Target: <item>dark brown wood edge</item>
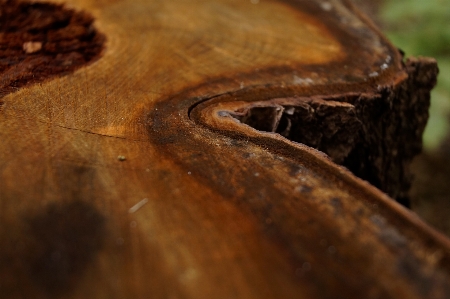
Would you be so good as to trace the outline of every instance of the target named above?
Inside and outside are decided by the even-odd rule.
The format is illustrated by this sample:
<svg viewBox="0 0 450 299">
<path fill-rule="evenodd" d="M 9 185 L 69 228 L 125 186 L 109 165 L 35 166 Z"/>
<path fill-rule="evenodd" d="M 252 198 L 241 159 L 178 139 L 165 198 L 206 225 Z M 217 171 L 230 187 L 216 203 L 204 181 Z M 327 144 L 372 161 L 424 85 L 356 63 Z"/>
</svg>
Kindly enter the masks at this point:
<svg viewBox="0 0 450 299">
<path fill-rule="evenodd" d="M 198 125 L 202 125 L 217 133 L 222 134 L 238 139 L 245 139 L 271 151 L 294 160 L 307 160 L 310 165 L 321 169 L 325 172 L 330 174 L 334 181 L 342 181 L 352 189 L 354 194 L 358 194 L 361 199 L 376 204 L 380 205 L 380 211 L 390 215 L 389 219 L 394 220 L 399 224 L 404 225 L 407 223 L 419 230 L 423 239 L 427 242 L 431 242 L 446 249 L 447 257 L 444 264 L 450 269 L 450 239 L 427 224 L 414 213 L 407 209 L 379 190 L 367 182 L 355 176 L 347 169 L 332 162 L 329 157 L 314 149 L 298 143 L 293 142 L 277 134 L 257 131 L 243 124 L 234 126 L 232 130 L 227 130 L 225 126 L 221 127 L 214 126 L 215 124 L 205 122 L 205 117 L 204 112 L 209 103 L 204 100 L 203 105 L 199 105 L 191 111 L 190 119 Z M 230 99 L 235 99 L 236 95 L 231 95 L 221 96 Z M 355 95 L 350 93 L 340 97 L 350 96 Z M 215 98 L 218 103 L 220 96 Z M 227 99 L 221 99 L 226 103 Z M 245 99 L 244 95 L 239 96 Z"/>
</svg>

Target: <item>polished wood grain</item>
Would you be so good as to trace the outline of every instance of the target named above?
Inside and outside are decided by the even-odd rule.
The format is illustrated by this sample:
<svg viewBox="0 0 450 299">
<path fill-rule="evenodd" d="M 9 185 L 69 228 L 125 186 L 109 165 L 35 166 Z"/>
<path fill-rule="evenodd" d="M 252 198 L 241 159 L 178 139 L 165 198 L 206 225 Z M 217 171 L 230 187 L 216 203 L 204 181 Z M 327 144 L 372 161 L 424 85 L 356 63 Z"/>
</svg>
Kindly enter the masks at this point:
<svg viewBox="0 0 450 299">
<path fill-rule="evenodd" d="M 256 105 L 266 106 L 329 102 L 338 107 L 377 107 L 377 100 L 389 98 L 400 103 L 427 98 L 436 65 L 432 60 L 412 60 L 405 65 L 399 52 L 348 1 L 334 1 L 142 0 L 68 0 L 66 6 L 93 14 L 96 29 L 107 37 L 101 58 L 69 74 L 26 86 L 0 99 L 0 298 L 448 298 L 450 293 L 450 240 L 428 226 L 414 214 L 377 189 L 331 161 L 325 154 L 274 133 L 258 131 L 236 120 L 232 115 Z M 369 110 L 364 125 L 377 122 Z M 418 135 L 426 118 L 417 124 Z"/>
</svg>

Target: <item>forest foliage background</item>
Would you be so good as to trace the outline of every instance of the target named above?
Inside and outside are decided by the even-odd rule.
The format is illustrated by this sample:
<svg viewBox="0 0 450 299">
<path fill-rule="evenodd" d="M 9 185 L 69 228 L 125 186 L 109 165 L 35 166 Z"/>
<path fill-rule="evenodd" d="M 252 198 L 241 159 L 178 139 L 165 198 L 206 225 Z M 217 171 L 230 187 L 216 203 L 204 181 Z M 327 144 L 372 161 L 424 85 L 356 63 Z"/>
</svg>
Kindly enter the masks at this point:
<svg viewBox="0 0 450 299">
<path fill-rule="evenodd" d="M 406 56 L 424 56 L 433 57 L 437 60 L 440 71 L 437 85 L 431 95 L 430 117 L 423 138 L 424 144 L 423 153 L 415 159 L 412 169 L 415 179 L 410 193 L 412 210 L 433 226 L 450 236 L 450 0 L 353 0 L 359 7 L 370 16 L 392 42 L 396 46 L 404 51 Z"/>
</svg>

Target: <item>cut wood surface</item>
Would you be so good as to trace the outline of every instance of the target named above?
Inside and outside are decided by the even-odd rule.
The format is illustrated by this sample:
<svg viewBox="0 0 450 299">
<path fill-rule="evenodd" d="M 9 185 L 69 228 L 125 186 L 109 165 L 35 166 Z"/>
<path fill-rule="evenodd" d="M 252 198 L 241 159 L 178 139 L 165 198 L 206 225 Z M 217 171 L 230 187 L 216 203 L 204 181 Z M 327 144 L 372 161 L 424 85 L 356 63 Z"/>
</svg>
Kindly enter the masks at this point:
<svg viewBox="0 0 450 299">
<path fill-rule="evenodd" d="M 405 200 L 410 182 L 408 164 L 421 147 L 421 135 L 426 122 L 430 90 L 435 83 L 437 68 L 434 59 L 412 59 L 402 62 L 403 56 L 348 1 L 198 0 L 69 0 L 22 6 L 7 10 L 20 2 L 1 0 L 1 24 L 0 179 L 0 298 L 450 298 L 450 240 L 423 223 L 417 216 L 390 198 Z"/>
</svg>

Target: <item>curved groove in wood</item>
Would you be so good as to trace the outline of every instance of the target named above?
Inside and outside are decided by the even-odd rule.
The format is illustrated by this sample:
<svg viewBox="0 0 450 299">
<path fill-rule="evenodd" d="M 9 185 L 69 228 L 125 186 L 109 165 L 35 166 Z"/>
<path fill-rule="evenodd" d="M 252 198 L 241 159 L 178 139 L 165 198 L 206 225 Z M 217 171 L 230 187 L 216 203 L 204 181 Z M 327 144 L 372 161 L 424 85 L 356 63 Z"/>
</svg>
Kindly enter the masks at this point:
<svg viewBox="0 0 450 299">
<path fill-rule="evenodd" d="M 398 200 L 405 198 L 410 186 L 409 166 L 414 156 L 420 153 L 422 140 L 421 136 L 425 127 L 429 102 L 429 92 L 436 82 L 437 67 L 434 59 L 408 59 L 405 69 L 409 76 L 390 87 L 378 87 L 371 92 L 357 92 L 358 88 L 354 87 L 353 92 L 327 95 L 316 94 L 306 91 L 309 96 L 303 97 L 301 91 L 285 92 L 283 97 L 268 98 L 269 91 L 262 92 L 262 101 L 252 95 L 252 91 L 235 92 L 231 95 L 218 96 L 190 108 L 195 119 L 203 123 L 209 122 L 219 130 L 226 131 L 235 131 L 235 128 L 227 129 L 225 124 L 220 124 L 219 120 L 210 121 L 218 116 L 233 116 L 236 120 L 256 129 L 268 132 L 276 132 L 290 140 L 308 145 L 328 154 L 334 162 L 346 166 L 357 176 L 368 181 Z M 415 119 L 409 119 L 407 125 L 403 119 L 408 115 L 414 115 Z M 216 111 L 216 107 L 221 105 L 224 111 Z M 211 105 L 206 113 L 200 111 Z"/>
</svg>

